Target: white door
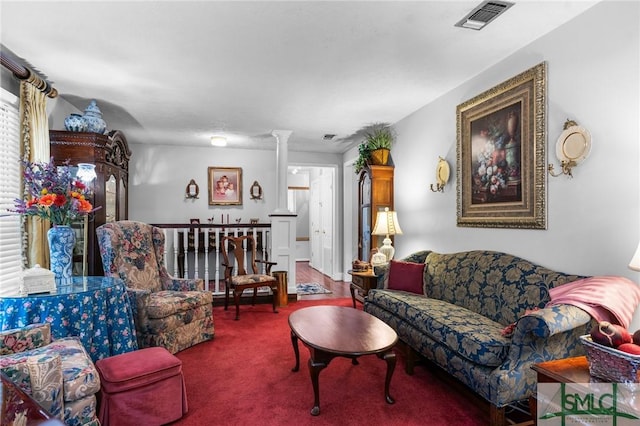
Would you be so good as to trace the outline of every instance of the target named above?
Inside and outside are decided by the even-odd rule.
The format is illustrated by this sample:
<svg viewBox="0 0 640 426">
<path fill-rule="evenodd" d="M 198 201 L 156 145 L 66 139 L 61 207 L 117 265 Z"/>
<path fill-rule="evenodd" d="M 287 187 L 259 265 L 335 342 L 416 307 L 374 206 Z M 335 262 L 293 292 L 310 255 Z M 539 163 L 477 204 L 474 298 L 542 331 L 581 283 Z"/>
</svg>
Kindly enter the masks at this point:
<svg viewBox="0 0 640 426">
<path fill-rule="evenodd" d="M 313 180 L 310 185 L 309 204 L 310 236 L 310 266 L 318 270 L 322 271 L 322 259 L 321 216 L 319 182 L 318 180 Z"/>
<path fill-rule="evenodd" d="M 333 210 L 333 169 L 324 169 L 324 173 L 320 176 L 320 199 L 321 215 L 322 257 L 322 272 L 326 275 L 332 277 L 333 275 L 334 252 L 333 247 L 333 221 L 334 217 Z"/>
</svg>

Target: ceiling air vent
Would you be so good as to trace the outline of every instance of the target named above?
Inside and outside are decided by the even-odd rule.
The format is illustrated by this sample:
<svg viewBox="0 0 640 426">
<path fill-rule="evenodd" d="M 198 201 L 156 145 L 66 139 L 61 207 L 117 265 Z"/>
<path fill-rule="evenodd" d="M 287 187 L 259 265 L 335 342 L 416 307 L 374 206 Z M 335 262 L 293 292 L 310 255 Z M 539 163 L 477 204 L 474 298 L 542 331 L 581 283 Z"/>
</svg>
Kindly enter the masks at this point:
<svg viewBox="0 0 640 426">
<path fill-rule="evenodd" d="M 454 25 L 455 26 L 469 29 L 480 30 L 509 8 L 515 3 L 499 1 L 486 1 L 476 8 L 464 18 Z"/>
</svg>

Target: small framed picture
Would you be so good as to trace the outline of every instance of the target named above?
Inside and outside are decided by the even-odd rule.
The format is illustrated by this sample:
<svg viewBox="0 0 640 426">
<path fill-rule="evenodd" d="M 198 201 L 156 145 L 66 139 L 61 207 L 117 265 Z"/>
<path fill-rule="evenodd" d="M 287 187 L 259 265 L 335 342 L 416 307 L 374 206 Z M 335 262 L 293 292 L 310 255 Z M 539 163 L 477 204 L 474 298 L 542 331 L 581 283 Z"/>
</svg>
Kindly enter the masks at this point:
<svg viewBox="0 0 640 426">
<path fill-rule="evenodd" d="M 242 169 L 237 167 L 208 167 L 208 173 L 209 205 L 242 205 Z"/>
<path fill-rule="evenodd" d="M 200 224 L 200 220 L 196 218 L 192 218 L 191 220 L 190 218 L 190 224 Z"/>
</svg>

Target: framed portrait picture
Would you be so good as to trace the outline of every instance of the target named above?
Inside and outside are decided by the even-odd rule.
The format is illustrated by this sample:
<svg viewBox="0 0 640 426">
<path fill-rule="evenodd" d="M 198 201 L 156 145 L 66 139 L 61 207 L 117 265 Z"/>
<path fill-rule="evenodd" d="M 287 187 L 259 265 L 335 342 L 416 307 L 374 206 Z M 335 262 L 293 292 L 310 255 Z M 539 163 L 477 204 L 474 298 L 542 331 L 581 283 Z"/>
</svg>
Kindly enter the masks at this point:
<svg viewBox="0 0 640 426">
<path fill-rule="evenodd" d="M 242 169 L 235 167 L 208 167 L 208 174 L 209 205 L 242 205 Z"/>
<path fill-rule="evenodd" d="M 546 64 L 544 62 L 457 106 L 457 226 L 503 228 L 546 229 L 546 180 L 545 157 L 546 133 Z"/>
</svg>

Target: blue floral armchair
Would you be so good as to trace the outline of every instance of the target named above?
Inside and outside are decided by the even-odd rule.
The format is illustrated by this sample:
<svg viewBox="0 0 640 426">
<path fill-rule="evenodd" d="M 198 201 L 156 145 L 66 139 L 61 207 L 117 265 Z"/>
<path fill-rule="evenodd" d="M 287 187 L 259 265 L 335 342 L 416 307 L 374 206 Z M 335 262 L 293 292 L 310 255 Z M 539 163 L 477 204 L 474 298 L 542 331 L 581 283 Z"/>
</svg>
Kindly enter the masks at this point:
<svg viewBox="0 0 640 426">
<path fill-rule="evenodd" d="M 100 388 L 100 377 L 90 357 L 77 337 L 67 337 L 52 341 L 50 323 L 28 325 L 23 328 L 8 330 L 0 332 L 0 368 L 8 378 L 28 394 L 53 416 L 64 421 L 67 426 L 100 426 L 96 413 L 97 403 L 96 395 Z"/>
<path fill-rule="evenodd" d="M 213 294 L 204 290 L 203 279 L 181 279 L 170 277 L 164 264 L 164 234 L 162 229 L 144 223 L 132 221 L 119 221 L 105 224 L 96 229 L 105 275 L 121 278 L 126 284 L 132 303 L 139 347 L 163 346 L 173 354 L 201 342 L 212 339 L 214 335 L 213 308 Z"/>
</svg>

